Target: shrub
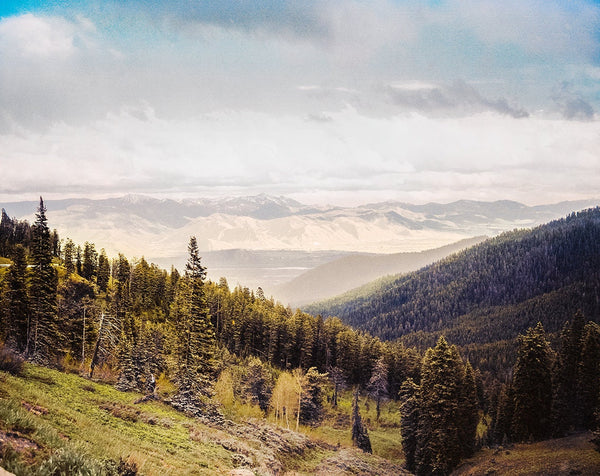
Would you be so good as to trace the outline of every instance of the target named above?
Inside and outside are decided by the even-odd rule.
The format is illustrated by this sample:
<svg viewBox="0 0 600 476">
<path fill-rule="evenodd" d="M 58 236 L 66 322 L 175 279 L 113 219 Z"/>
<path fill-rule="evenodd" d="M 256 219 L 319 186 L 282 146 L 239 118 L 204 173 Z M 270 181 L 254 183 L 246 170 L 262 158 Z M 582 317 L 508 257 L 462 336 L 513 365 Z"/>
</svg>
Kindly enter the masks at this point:
<svg viewBox="0 0 600 476">
<path fill-rule="evenodd" d="M 68 448 L 61 448 L 54 453 L 45 461 L 39 467 L 37 473 L 40 476 L 55 476 L 70 475 L 93 476 L 103 476 L 107 474 L 106 469 L 96 461 L 83 453 L 74 449 Z"/>
<path fill-rule="evenodd" d="M 21 375 L 24 365 L 24 359 L 20 355 L 16 354 L 13 351 L 3 346 L 0 349 L 0 370 L 4 371 L 16 376 Z"/>
</svg>

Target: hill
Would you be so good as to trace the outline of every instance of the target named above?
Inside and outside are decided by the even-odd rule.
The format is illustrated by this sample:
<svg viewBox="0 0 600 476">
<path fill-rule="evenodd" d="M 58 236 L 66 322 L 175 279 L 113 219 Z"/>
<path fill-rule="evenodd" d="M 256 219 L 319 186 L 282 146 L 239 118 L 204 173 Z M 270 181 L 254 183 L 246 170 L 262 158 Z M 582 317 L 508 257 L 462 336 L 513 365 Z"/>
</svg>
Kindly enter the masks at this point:
<svg viewBox="0 0 600 476">
<path fill-rule="evenodd" d="M 590 433 L 580 433 L 563 438 L 533 443 L 521 443 L 493 449 L 488 448 L 480 451 L 473 457 L 463 462 L 451 475 L 456 476 L 463 475 L 468 476 L 499 474 L 524 475 L 562 475 L 566 474 L 592 476 L 600 473 L 600 453 L 596 452 L 590 440 L 592 436 Z"/>
<path fill-rule="evenodd" d="M 235 422 L 230 420 L 211 421 L 188 417 L 159 401 L 136 403 L 142 395 L 134 392 L 119 392 L 109 385 L 69 374 L 27 364 L 22 377 L 0 372 L 0 466 L 18 475 L 57 474 L 132 475 L 133 468 L 143 475 L 222 474 L 240 475 L 255 474 L 355 474 L 354 468 L 360 468 L 362 475 L 407 474 L 399 465 L 377 456 L 365 454 L 349 446 L 350 429 L 342 431 L 347 435 L 340 447 L 340 431 L 332 430 L 334 443 L 328 443 L 324 434 L 318 439 L 256 419 Z M 391 438 L 385 430 L 380 436 L 385 440 Z"/>
<path fill-rule="evenodd" d="M 324 299 L 335 296 L 387 275 L 391 275 L 415 271 L 458 251 L 483 241 L 485 237 L 474 237 L 435 249 L 417 252 L 396 253 L 383 255 L 379 254 L 355 254 L 339 258 L 311 269 L 288 282 L 267 291 L 280 301 L 295 306 L 301 306 L 317 300 Z"/>
<path fill-rule="evenodd" d="M 402 275 L 306 308 L 307 312 L 338 316 L 346 323 L 386 339 L 401 338 L 404 342 L 421 347 L 432 345 L 439 334 L 446 334 L 452 342 L 465 346 L 471 344 L 483 345 L 513 339 L 529 326 L 541 321 L 548 332 L 556 332 L 580 308 L 590 320 L 598 320 L 600 315 L 600 207 L 583 211 L 533 229 L 508 232 L 413 273 Z"/>
</svg>

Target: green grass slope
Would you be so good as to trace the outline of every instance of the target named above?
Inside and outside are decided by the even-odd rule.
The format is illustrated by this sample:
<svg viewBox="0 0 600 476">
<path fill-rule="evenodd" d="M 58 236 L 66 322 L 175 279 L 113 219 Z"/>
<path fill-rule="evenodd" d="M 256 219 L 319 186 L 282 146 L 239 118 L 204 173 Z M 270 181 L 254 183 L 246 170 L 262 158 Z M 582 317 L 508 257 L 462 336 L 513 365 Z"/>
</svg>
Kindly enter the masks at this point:
<svg viewBox="0 0 600 476">
<path fill-rule="evenodd" d="M 156 401 L 134 404 L 141 394 L 120 392 L 109 385 L 91 381 L 75 375 L 26 364 L 23 374 L 17 377 L 0 371 L 0 467 L 19 475 L 74 474 L 96 475 L 129 474 L 124 470 L 135 465 L 140 475 L 198 475 L 231 474 L 234 469 L 244 468 L 258 474 L 354 474 L 354 468 L 361 468 L 361 474 L 403 474 L 397 409 L 390 406 L 381 424 L 374 425 L 372 435 L 375 456 L 364 454 L 350 446 L 349 415 L 343 408 L 331 419 L 332 426 L 325 426 L 296 433 L 259 419 L 234 421 L 227 420 L 220 426 L 205 424 L 176 411 L 166 404 Z M 343 423 L 335 428 L 334 419 Z M 372 408 L 364 416 L 369 419 Z M 376 454 L 388 457 L 390 461 Z"/>
</svg>

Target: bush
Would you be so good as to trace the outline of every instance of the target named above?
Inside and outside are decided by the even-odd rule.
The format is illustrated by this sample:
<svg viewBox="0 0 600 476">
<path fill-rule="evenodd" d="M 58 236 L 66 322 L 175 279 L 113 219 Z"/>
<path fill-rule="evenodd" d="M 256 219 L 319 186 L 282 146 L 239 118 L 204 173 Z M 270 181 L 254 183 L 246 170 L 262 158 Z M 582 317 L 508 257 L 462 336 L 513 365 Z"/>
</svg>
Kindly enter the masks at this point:
<svg viewBox="0 0 600 476">
<path fill-rule="evenodd" d="M 24 364 L 24 359 L 20 355 L 16 354 L 6 347 L 2 346 L 0 349 L 0 370 L 7 372 L 13 375 L 17 376 L 21 375 L 23 370 Z"/>
<path fill-rule="evenodd" d="M 68 448 L 60 448 L 38 467 L 37 475 L 41 476 L 55 476 L 70 475 L 93 476 L 103 476 L 107 474 L 106 469 L 96 461 L 84 454 L 76 450 Z"/>
</svg>

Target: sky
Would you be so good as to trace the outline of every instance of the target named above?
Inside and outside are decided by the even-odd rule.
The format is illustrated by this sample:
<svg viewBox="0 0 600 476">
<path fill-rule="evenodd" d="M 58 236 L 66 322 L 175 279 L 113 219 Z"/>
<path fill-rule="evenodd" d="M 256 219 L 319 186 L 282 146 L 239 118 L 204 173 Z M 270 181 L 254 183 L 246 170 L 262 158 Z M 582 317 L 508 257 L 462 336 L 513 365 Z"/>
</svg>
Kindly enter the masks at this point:
<svg viewBox="0 0 600 476">
<path fill-rule="evenodd" d="M 457 0 L 419 1 L 397 0 L 268 0 L 172 1 L 15 1 L 0 1 L 0 201 L 77 197 L 96 198 L 134 193 L 173 198 L 259 194 L 287 195 L 307 203 L 355 204 L 390 199 L 412 203 L 511 199 L 532 205 L 600 196 L 600 2 L 584 0 Z"/>
</svg>

